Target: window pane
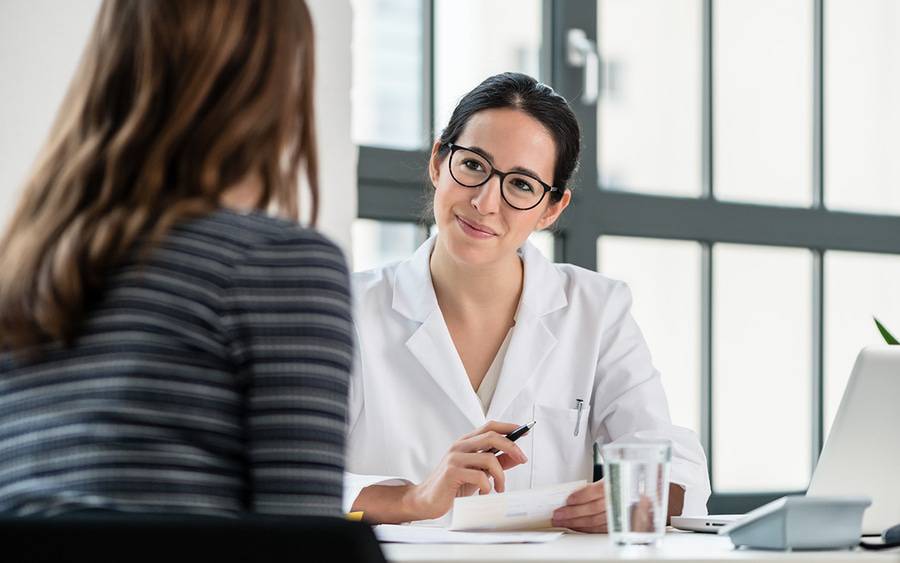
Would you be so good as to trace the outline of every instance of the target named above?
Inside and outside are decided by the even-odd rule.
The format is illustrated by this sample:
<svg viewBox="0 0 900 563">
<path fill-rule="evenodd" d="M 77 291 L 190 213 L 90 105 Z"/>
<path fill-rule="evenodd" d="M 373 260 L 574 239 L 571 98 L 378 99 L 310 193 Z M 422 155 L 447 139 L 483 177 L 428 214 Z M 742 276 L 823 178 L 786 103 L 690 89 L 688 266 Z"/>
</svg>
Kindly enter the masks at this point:
<svg viewBox="0 0 900 563">
<path fill-rule="evenodd" d="M 830 208 L 883 213 L 900 213 L 900 161 L 896 154 L 900 141 L 900 107 L 897 102 L 900 97 L 900 4 L 895 0 L 825 0 L 825 95 L 825 203 Z"/>
<path fill-rule="evenodd" d="M 422 0 L 352 0 L 354 14 L 353 39 L 352 133 L 355 142 L 359 144 L 411 149 L 421 147 L 427 137 L 423 116 L 424 105 L 422 87 L 424 83 L 423 70 Z"/>
<path fill-rule="evenodd" d="M 714 283 L 713 308 L 713 479 L 716 492 L 800 490 L 807 486 L 810 473 L 811 452 L 812 256 L 808 250 L 717 244 L 713 253 Z"/>
<path fill-rule="evenodd" d="M 633 294 L 632 313 L 647 341 L 655 365 L 660 371 L 668 400 L 672 419 L 675 424 L 690 428 L 699 434 L 701 417 L 700 404 L 700 342 L 701 248 L 699 244 L 692 242 L 605 236 L 598 239 L 598 269 L 602 274 L 627 282 Z"/>
<path fill-rule="evenodd" d="M 538 78 L 542 32 L 541 0 L 434 0 L 435 42 L 434 46 L 435 68 L 434 84 L 435 92 L 434 127 L 436 137 L 445 126 L 454 108 L 461 97 L 489 76 L 506 71 L 522 72 Z"/>
<path fill-rule="evenodd" d="M 900 256 L 828 251 L 825 260 L 825 349 L 824 421 L 825 433 L 829 430 L 857 355 L 862 347 L 885 343 L 874 323 L 873 317 L 877 317 L 895 337 L 900 338 L 900 294 L 897 290 L 897 282 L 900 278 Z"/>
<path fill-rule="evenodd" d="M 352 229 L 353 265 L 354 271 L 362 271 L 382 266 L 390 263 L 408 258 L 424 240 L 424 230 L 419 225 L 412 223 L 389 222 L 366 219 L 355 219 Z"/>
<path fill-rule="evenodd" d="M 714 119 L 714 194 L 719 198 L 763 203 L 808 206 L 812 201 L 812 58 L 813 2 L 806 0 L 731 0 L 714 2 L 713 83 Z"/>
<path fill-rule="evenodd" d="M 697 0 L 599 0 L 598 5 L 598 45 L 602 65 L 598 111 L 598 153 L 599 181 L 602 188 L 686 196 L 695 196 L 701 194 L 701 71 L 702 29 L 701 2 Z"/>
</svg>

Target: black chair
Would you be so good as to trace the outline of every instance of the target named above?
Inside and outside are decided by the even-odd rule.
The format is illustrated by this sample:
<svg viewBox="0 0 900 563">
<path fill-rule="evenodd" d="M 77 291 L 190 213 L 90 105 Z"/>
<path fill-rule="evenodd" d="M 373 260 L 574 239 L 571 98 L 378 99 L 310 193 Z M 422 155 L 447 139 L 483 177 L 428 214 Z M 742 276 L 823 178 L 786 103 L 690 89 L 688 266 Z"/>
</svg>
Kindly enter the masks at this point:
<svg viewBox="0 0 900 563">
<path fill-rule="evenodd" d="M 103 563 L 139 561 L 153 561 L 157 563 L 196 563 L 336 561 L 340 562 L 383 563 L 385 559 L 370 527 L 363 523 L 323 517 L 298 517 L 284 518 L 251 516 L 233 519 L 211 517 L 128 515 L 104 513 L 80 513 L 52 518 L 0 516 L 0 557 L 4 562 L 55 563 L 75 562 Z"/>
</svg>

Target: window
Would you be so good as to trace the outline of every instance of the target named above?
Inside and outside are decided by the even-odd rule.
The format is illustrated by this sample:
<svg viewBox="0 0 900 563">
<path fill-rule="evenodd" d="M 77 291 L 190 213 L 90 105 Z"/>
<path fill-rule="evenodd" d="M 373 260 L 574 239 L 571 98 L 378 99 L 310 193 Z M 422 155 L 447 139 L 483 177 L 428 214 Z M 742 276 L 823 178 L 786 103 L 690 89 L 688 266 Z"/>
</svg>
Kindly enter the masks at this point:
<svg viewBox="0 0 900 563">
<path fill-rule="evenodd" d="M 673 423 L 692 429 L 700 435 L 701 427 L 700 407 L 701 317 L 701 246 L 695 242 L 625 237 L 603 236 L 598 241 L 598 270 L 606 276 L 627 282 L 632 294 L 632 313 L 644 336 L 652 355 L 654 365 L 660 370 Z"/>
<path fill-rule="evenodd" d="M 353 258 L 353 271 L 363 271 L 408 258 L 425 239 L 425 232 L 423 228 L 415 223 L 402 222 L 377 221 L 369 219 L 357 219 L 352 226 Z"/>
<path fill-rule="evenodd" d="M 900 67 L 900 5 L 894 0 L 869 0 L 862 2 L 847 0 L 826 0 L 825 5 L 825 69 L 825 154 L 826 176 L 825 203 L 829 208 L 870 212 L 900 213 L 900 161 L 893 150 L 900 143 Z"/>
<path fill-rule="evenodd" d="M 701 121 L 701 1 L 673 2 L 669 0 L 636 1 L 632 0 L 601 0 L 598 5 L 598 47 L 602 65 L 601 96 L 598 102 L 597 152 L 601 186 L 607 189 L 676 195 L 697 196 L 702 190 L 700 161 Z M 649 12 L 657 17 L 647 18 Z"/>
<path fill-rule="evenodd" d="M 425 101 L 426 91 L 420 78 L 425 62 L 422 47 L 426 39 L 423 23 L 424 4 L 419 0 L 353 0 L 354 21 L 353 30 L 353 71 L 351 96 L 353 113 L 352 135 L 355 142 L 362 145 L 390 147 L 404 149 L 415 149 L 423 146 L 428 136 L 424 123 Z"/>
<path fill-rule="evenodd" d="M 415 223 L 420 215 L 428 146 L 461 94 L 490 73 L 508 69 L 535 73 L 569 99 L 583 129 L 584 146 L 572 204 L 563 216 L 557 234 L 539 233 L 536 237 L 557 261 L 573 263 L 627 281 L 635 297 L 633 311 L 661 372 L 675 422 L 698 431 L 708 455 L 713 492 L 708 508 L 714 512 L 745 512 L 783 494 L 805 490 L 859 347 L 880 341 L 870 317 L 877 316 L 900 333 L 900 301 L 883 285 L 900 278 L 900 165 L 890 149 L 900 143 L 900 61 L 900 6 L 892 0 L 612 0 L 578 2 L 419 0 L 423 46 L 422 72 L 417 77 L 425 109 L 415 117 L 427 133 L 419 146 L 390 147 L 373 142 L 360 147 L 359 214 L 363 219 Z M 585 98 L 585 69 L 568 64 L 566 38 L 575 27 L 596 43 L 599 58 L 597 100 Z M 491 35 L 484 24 L 502 13 L 507 27 Z M 765 461 L 776 456 L 786 470 L 774 472 Z M 762 413 L 778 413 L 772 422 L 758 420 Z"/>
<path fill-rule="evenodd" d="M 434 118 L 433 129 L 436 135 L 445 127 L 458 100 L 487 77 L 505 71 L 523 72 L 535 76 L 539 75 L 540 52 L 542 40 L 541 23 L 541 2 L 537 0 L 435 0 L 434 5 L 434 70 L 435 101 L 433 111 Z"/>
<path fill-rule="evenodd" d="M 813 3 L 807 0 L 719 0 L 712 4 L 713 22 L 713 167 L 715 193 L 718 198 L 770 204 L 809 206 L 813 201 L 812 162 Z"/>
<path fill-rule="evenodd" d="M 804 249 L 718 244 L 713 247 L 713 364 L 712 375 L 713 481 L 718 492 L 739 492 L 801 490 L 808 485 L 811 455 L 811 385 L 812 339 L 811 323 L 813 266 L 811 253 Z"/>
<path fill-rule="evenodd" d="M 884 342 L 872 319 L 877 318 L 896 336 L 900 329 L 900 294 L 894 289 L 900 279 L 900 256 L 887 254 L 877 254 L 835 251 L 826 253 L 824 273 L 825 298 L 824 355 L 824 429 L 826 436 L 834 418 L 845 386 L 850 375 L 857 352 L 863 347 Z"/>
</svg>

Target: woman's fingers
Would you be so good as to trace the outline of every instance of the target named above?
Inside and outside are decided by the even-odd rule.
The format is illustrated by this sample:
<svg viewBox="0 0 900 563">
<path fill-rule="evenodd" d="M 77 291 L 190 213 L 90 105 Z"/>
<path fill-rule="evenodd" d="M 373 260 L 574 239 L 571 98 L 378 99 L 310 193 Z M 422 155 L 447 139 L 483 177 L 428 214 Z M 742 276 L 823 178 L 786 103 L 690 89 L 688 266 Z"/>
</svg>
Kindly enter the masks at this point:
<svg viewBox="0 0 900 563">
<path fill-rule="evenodd" d="M 453 464 L 459 467 L 463 467 L 473 469 L 479 469 L 493 478 L 493 488 L 498 492 L 503 492 L 505 489 L 505 473 L 500 463 L 495 455 L 488 453 L 456 453 L 452 459 Z"/>
<path fill-rule="evenodd" d="M 517 457 L 510 456 L 509 454 L 503 453 L 503 454 L 496 456 L 497 459 L 503 469 L 506 470 L 510 469 L 519 465 L 523 462 Z"/>
<path fill-rule="evenodd" d="M 565 503 L 570 506 L 583 504 L 595 501 L 602 501 L 605 497 L 604 484 L 602 480 L 587 485 L 570 494 Z"/>
<path fill-rule="evenodd" d="M 554 511 L 553 516 L 554 521 L 558 520 L 568 520 L 576 518 L 601 514 L 605 515 L 606 511 L 604 504 L 595 502 L 578 505 L 570 505 L 559 508 Z"/>
<path fill-rule="evenodd" d="M 606 527 L 606 513 L 603 483 L 600 481 L 586 486 L 572 493 L 567 499 L 567 505 L 554 511 L 552 520 L 553 526 L 564 527 L 579 531 L 586 531 L 590 532 L 605 531 Z"/>
<path fill-rule="evenodd" d="M 527 457 L 522 450 L 513 442 L 500 433 L 493 431 L 487 431 L 485 433 L 459 441 L 451 448 L 455 451 L 468 452 L 488 452 L 492 450 L 501 451 L 515 459 L 520 463 L 526 463 Z"/>
<path fill-rule="evenodd" d="M 600 515 L 594 515 L 568 519 L 553 519 L 551 524 L 555 527 L 562 527 L 572 529 L 578 531 L 605 532 L 607 528 L 607 523 L 605 514 Z"/>
<path fill-rule="evenodd" d="M 493 431 L 505 435 L 510 433 L 520 426 L 519 425 L 495 421 L 488 421 L 486 424 L 460 437 L 460 441 L 482 434 L 486 432 Z"/>
<path fill-rule="evenodd" d="M 461 480 L 466 484 L 476 486 L 479 490 L 480 494 L 489 494 L 491 491 L 491 484 L 486 473 L 478 469 L 458 468 L 457 472 Z"/>
</svg>

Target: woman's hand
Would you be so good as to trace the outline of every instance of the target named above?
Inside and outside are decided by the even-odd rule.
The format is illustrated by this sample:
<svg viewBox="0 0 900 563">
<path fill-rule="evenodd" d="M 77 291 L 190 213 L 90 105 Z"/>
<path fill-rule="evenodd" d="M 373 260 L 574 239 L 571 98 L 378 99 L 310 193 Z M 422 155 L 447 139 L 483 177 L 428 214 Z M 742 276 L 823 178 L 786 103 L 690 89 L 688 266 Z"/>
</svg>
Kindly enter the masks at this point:
<svg viewBox="0 0 900 563">
<path fill-rule="evenodd" d="M 472 495 L 476 490 L 482 494 L 488 494 L 492 488 L 498 492 L 505 491 L 505 471 L 526 462 L 527 458 L 520 448 L 504 436 L 517 428 L 516 424 L 491 421 L 478 429 L 463 436 L 453 443 L 439 464 L 422 483 L 411 486 L 406 492 L 404 500 L 416 520 L 438 518 L 450 511 L 455 497 Z M 499 455 L 489 452 L 492 448 L 503 453 Z"/>
<path fill-rule="evenodd" d="M 566 505 L 553 512 L 552 523 L 553 527 L 565 527 L 579 532 L 596 533 L 606 533 L 608 529 L 605 501 L 604 485 L 603 480 L 589 484 L 574 492 L 567 498 Z"/>
</svg>

